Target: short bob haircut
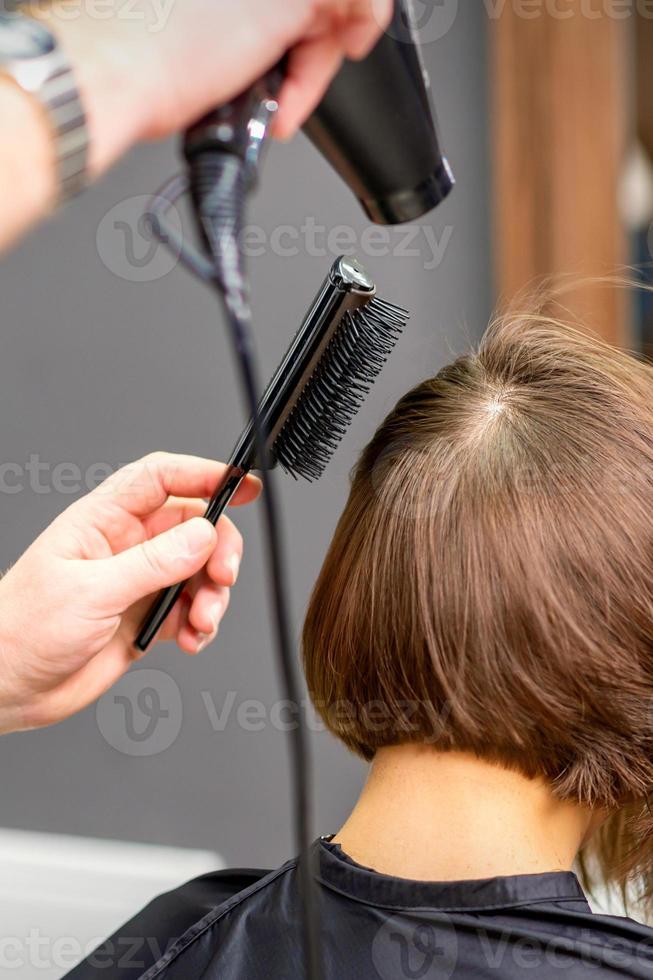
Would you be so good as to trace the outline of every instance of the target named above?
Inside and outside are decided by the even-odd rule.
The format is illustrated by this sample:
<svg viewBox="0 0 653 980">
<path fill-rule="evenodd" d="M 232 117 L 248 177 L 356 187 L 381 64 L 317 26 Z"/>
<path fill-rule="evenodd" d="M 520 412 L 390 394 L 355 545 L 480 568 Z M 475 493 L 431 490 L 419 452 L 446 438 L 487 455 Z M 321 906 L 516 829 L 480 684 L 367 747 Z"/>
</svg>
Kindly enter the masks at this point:
<svg viewBox="0 0 653 980">
<path fill-rule="evenodd" d="M 303 638 L 303 655 L 310 693 L 328 728 L 356 753 L 369 761 L 379 748 L 404 743 L 428 743 L 440 750 L 461 750 L 549 782 L 559 799 L 609 811 L 610 816 L 592 844 L 591 861 L 608 884 L 638 882 L 638 901 L 653 893 L 653 816 L 648 801 L 653 792 L 653 367 L 537 311 L 495 319 L 476 351 L 460 358 L 402 398 L 364 451 L 353 474 L 351 492 L 310 602 Z"/>
</svg>

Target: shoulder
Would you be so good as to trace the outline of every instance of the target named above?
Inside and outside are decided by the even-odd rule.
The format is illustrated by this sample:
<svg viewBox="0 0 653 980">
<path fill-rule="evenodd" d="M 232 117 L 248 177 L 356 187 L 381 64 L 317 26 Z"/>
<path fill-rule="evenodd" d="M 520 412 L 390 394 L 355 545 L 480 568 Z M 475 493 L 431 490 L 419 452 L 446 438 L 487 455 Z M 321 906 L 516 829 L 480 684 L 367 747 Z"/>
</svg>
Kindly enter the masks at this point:
<svg viewBox="0 0 653 980">
<path fill-rule="evenodd" d="M 158 897 L 108 939 L 91 955 L 68 974 L 69 980 L 96 980 L 101 977 L 111 980 L 135 980 L 173 949 L 182 936 L 209 916 L 214 917 L 231 906 L 233 902 L 265 882 L 271 875 L 270 871 L 259 869 L 234 869 L 209 874 L 193 880 L 178 888 Z"/>
</svg>

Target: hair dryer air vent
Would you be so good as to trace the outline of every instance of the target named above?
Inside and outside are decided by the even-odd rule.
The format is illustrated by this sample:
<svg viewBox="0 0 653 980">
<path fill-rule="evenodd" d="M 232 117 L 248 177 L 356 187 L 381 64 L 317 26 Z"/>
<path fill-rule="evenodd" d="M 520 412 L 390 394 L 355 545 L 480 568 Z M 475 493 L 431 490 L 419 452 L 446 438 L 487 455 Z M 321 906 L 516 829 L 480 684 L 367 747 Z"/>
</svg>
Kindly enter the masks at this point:
<svg viewBox="0 0 653 980">
<path fill-rule="evenodd" d="M 393 22 L 369 57 L 361 62 L 346 62 L 320 105 L 305 127 L 308 136 L 355 193 L 371 221 L 382 224 L 395 224 L 414 220 L 429 212 L 448 196 L 455 182 L 452 171 L 441 150 L 434 113 L 429 93 L 430 85 L 417 43 L 408 0 L 396 0 Z"/>
</svg>

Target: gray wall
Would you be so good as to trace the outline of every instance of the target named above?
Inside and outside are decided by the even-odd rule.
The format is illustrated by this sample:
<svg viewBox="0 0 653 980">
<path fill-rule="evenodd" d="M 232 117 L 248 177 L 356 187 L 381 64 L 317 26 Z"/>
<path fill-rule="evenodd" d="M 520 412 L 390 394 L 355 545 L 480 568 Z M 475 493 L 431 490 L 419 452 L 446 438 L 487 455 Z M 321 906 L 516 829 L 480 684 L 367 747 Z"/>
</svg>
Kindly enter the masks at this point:
<svg viewBox="0 0 653 980">
<path fill-rule="evenodd" d="M 18 494 L 0 493 L 0 565 L 9 566 L 42 528 L 74 498 L 62 488 L 57 463 L 72 463 L 90 480 L 94 463 L 116 466 L 158 448 L 225 457 L 242 427 L 242 407 L 223 330 L 213 300 L 178 267 L 154 281 L 139 281 L 166 270 L 162 255 L 140 269 L 125 259 L 125 235 L 118 221 L 135 221 L 140 209 L 130 198 L 150 193 L 177 167 L 173 144 L 139 149 L 86 197 L 28 239 L 0 267 L 4 356 L 0 365 L 1 461 L 25 466 L 33 454 L 44 464 L 39 485 L 25 473 L 26 488 Z M 292 852 L 285 736 L 272 719 L 259 732 L 243 721 L 243 702 L 255 698 L 269 709 L 278 699 L 257 511 L 237 514 L 246 539 L 246 560 L 229 616 L 213 649 L 191 661 L 172 648 L 161 648 L 137 668 L 162 672 L 128 679 L 125 691 L 135 699 L 141 686 L 155 688 L 172 713 L 152 739 L 142 743 L 128 739 L 123 709 L 111 699 L 51 730 L 0 739 L 0 826 L 216 848 L 234 863 L 272 865 Z M 361 255 L 388 297 L 412 309 L 411 327 L 322 482 L 312 487 L 284 479 L 286 541 L 292 574 L 294 618 L 298 635 L 307 598 L 346 495 L 348 470 L 383 415 L 406 390 L 479 335 L 490 309 L 485 17 L 482 4 L 461 4 L 456 23 L 444 38 L 426 46 L 443 135 L 460 184 L 451 200 L 425 222 L 407 252 L 401 231 L 392 233 L 390 256 Z M 349 224 L 358 237 L 367 226 L 348 193 L 303 137 L 272 150 L 251 219 L 269 234 L 281 224 L 299 228 L 309 219 L 332 228 Z M 266 375 L 273 369 L 331 261 L 323 242 L 292 242 L 286 234 L 281 248 L 299 247 L 298 256 L 281 255 L 277 246 L 252 260 L 259 349 Z M 319 833 L 335 831 L 359 789 L 365 770 L 326 734 L 315 736 Z M 428 236 L 448 243 L 442 262 L 435 269 Z M 218 726 L 210 708 L 224 717 Z M 142 731 L 148 719 L 136 715 Z"/>
</svg>

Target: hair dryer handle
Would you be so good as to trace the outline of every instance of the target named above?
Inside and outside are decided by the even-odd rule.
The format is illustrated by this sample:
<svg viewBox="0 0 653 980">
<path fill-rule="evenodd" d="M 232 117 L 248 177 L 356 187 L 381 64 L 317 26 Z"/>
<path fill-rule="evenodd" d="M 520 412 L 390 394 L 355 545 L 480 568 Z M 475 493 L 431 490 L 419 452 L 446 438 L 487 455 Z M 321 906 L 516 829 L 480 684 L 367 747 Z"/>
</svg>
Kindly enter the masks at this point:
<svg viewBox="0 0 653 980">
<path fill-rule="evenodd" d="M 286 75 L 288 55 L 249 89 L 230 102 L 212 111 L 192 126 L 186 133 L 184 139 L 184 154 L 188 162 L 203 153 L 225 153 L 236 155 L 247 166 L 250 179 L 253 183 L 257 178 L 261 154 L 268 133 L 271 120 L 278 108 L 277 99 Z"/>
</svg>

